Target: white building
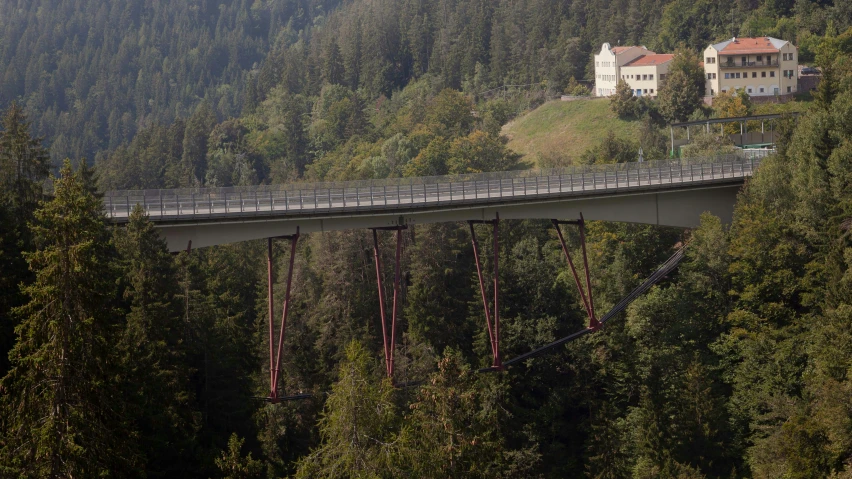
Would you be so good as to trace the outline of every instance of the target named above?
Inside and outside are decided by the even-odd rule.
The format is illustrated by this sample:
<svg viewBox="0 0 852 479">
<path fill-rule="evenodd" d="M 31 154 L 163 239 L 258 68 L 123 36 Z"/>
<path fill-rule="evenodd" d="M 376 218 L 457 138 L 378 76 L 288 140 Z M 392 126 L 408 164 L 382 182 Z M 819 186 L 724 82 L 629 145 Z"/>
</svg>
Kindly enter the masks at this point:
<svg viewBox="0 0 852 479">
<path fill-rule="evenodd" d="M 641 56 L 654 53 L 641 46 L 623 46 L 613 47 L 608 43 L 603 43 L 600 53 L 594 55 L 595 61 L 595 89 L 594 91 L 596 96 L 609 96 L 615 93 L 616 87 L 621 74 L 621 67 Z"/>
</svg>

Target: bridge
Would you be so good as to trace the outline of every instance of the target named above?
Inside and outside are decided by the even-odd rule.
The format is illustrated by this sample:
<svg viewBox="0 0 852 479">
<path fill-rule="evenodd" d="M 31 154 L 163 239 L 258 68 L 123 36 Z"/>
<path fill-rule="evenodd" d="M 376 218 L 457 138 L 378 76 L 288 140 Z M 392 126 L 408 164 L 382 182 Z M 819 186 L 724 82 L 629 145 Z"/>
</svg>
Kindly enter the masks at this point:
<svg viewBox="0 0 852 479">
<path fill-rule="evenodd" d="M 104 202 L 108 218 L 115 223 L 126 222 L 134 205 L 141 205 L 165 238 L 171 251 L 244 241 L 303 233 L 472 220 L 504 219 L 577 218 L 581 210 L 587 219 L 687 227 L 696 226 L 700 213 L 709 211 L 729 223 L 738 189 L 759 164 L 761 158 L 739 155 L 614 164 L 462 175 L 327 183 L 302 183 L 223 188 L 111 191 L 105 193 Z"/>
<path fill-rule="evenodd" d="M 107 217 L 116 224 L 126 223 L 134 207 L 141 205 L 174 251 L 256 239 L 267 239 L 270 394 L 266 399 L 274 403 L 289 399 L 301 399 L 309 395 L 281 396 L 279 378 L 298 240 L 302 233 L 364 228 L 372 231 L 386 373 L 393 382 L 403 229 L 417 224 L 459 221 L 468 222 L 492 355 L 491 366 L 480 371 L 498 371 L 580 337 L 600 330 L 606 322 L 677 267 L 683 256 L 682 249 L 600 319 L 595 311 L 585 243 L 585 220 L 590 219 L 686 227 L 697 225 L 700 214 L 708 210 L 729 224 L 739 188 L 757 168 L 763 155 L 740 154 L 726 156 L 449 176 L 327 183 L 163 190 L 108 191 L 103 197 Z M 589 321 L 588 328 L 505 362 L 500 353 L 499 219 L 535 219 L 550 219 L 555 228 Z M 289 263 L 280 326 L 275 328 L 273 288 L 275 267 L 273 239 L 287 239 L 290 243 Z M 382 261 L 379 246 L 379 231 L 396 231 L 396 242 L 392 308 L 387 321 Z M 476 230 L 476 224 L 490 226 L 492 233 L 492 278 L 486 281 Z M 584 275 L 579 274 L 565 241 L 561 225 L 579 227 Z M 563 222 L 556 218 L 579 218 Z"/>
</svg>

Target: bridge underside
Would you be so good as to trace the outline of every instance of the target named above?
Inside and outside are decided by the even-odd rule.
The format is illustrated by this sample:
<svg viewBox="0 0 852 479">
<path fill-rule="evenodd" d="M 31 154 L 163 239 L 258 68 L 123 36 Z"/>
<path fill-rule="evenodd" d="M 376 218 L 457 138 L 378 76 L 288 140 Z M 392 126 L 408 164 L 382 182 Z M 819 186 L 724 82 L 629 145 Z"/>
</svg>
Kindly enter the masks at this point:
<svg viewBox="0 0 852 479">
<path fill-rule="evenodd" d="M 195 248 L 296 234 L 297 228 L 303 233 L 474 220 L 491 220 L 498 214 L 501 219 L 530 219 L 579 218 L 581 211 L 585 219 L 682 227 L 696 227 L 701 213 L 709 212 L 721 218 L 724 223 L 731 223 L 734 205 L 741 183 L 701 187 L 691 186 L 682 189 L 638 191 L 592 196 L 532 199 L 526 202 L 494 203 L 484 206 L 457 206 L 437 205 L 433 207 L 397 210 L 388 213 L 362 212 L 344 215 L 336 214 L 302 216 L 294 215 L 258 218 L 235 221 L 227 219 L 192 223 L 161 223 L 157 225 L 171 251 L 181 251 L 190 245 Z"/>
</svg>

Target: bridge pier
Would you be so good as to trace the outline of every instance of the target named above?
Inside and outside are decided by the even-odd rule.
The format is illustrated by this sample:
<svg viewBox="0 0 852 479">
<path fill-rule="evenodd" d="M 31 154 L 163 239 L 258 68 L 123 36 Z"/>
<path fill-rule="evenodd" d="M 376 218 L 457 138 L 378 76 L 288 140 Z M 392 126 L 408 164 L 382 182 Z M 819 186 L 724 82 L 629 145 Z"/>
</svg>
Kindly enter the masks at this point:
<svg viewBox="0 0 852 479">
<path fill-rule="evenodd" d="M 499 213 L 495 213 L 495 220 L 468 220 L 470 230 L 475 261 L 486 320 L 486 325 L 489 335 L 490 342 L 492 350 L 492 365 L 489 369 L 495 371 L 503 370 L 503 366 L 499 348 L 500 340 L 499 311 Z M 479 247 L 475 232 L 474 225 L 478 223 L 483 224 L 491 224 L 493 227 L 493 263 L 494 267 L 493 290 L 494 295 L 493 302 L 493 324 L 486 295 L 481 265 L 479 255 Z"/>
<path fill-rule="evenodd" d="M 599 330 L 602 326 L 595 314 L 587 255 L 585 237 L 585 223 L 581 212 L 580 219 L 575 221 L 560 221 L 553 218 L 551 221 L 556 229 L 561 246 L 569 265 L 577 287 L 578 291 L 587 313 L 589 320 L 589 324 L 588 329 L 595 331 Z M 560 226 L 562 224 L 567 224 L 579 226 L 581 245 L 585 272 L 586 290 L 584 291 L 582 284 L 566 245 Z"/>
<path fill-rule="evenodd" d="M 401 271 L 402 232 L 408 228 L 404 225 L 372 228 L 374 244 L 374 254 L 377 277 L 377 283 L 385 360 L 387 377 L 394 382 L 394 360 L 396 329 L 396 321 L 398 308 Z M 395 270 L 394 277 L 393 298 L 390 328 L 387 324 L 385 310 L 385 301 L 382 280 L 382 269 L 378 238 L 378 230 L 387 230 L 396 231 Z"/>
<path fill-rule="evenodd" d="M 278 403 L 281 399 L 278 395 L 278 384 L 285 332 L 289 308 L 295 256 L 297 243 L 300 236 L 298 225 L 295 234 L 281 237 L 290 240 L 291 245 L 287 280 L 280 327 L 277 344 L 277 350 L 273 349 L 275 335 L 274 324 L 274 304 L 273 293 L 274 277 L 273 238 L 267 238 L 268 280 L 268 309 L 269 331 L 270 377 L 270 395 L 268 400 L 273 403 Z"/>
</svg>

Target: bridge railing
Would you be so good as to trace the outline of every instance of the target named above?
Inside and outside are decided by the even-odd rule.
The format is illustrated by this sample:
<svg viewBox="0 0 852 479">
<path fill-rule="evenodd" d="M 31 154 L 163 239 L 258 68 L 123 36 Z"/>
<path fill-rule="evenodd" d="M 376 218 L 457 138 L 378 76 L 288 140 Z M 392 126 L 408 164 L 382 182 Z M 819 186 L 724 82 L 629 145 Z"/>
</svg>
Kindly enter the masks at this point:
<svg viewBox="0 0 852 479">
<path fill-rule="evenodd" d="M 596 190 L 654 187 L 668 184 L 712 181 L 728 178 L 749 176 L 766 152 L 749 156 L 739 154 L 644 162 L 573 166 L 560 168 L 523 170 L 410 178 L 393 178 L 339 182 L 293 183 L 277 185 L 149 190 L 117 190 L 104 193 L 104 202 L 107 215 L 115 221 L 126 221 L 134 206 L 141 205 L 153 220 L 186 220 L 206 218 L 265 215 L 286 213 L 303 214 L 374 209 L 408 208 L 448 203 L 480 203 L 518 196 L 576 194 Z"/>
</svg>

